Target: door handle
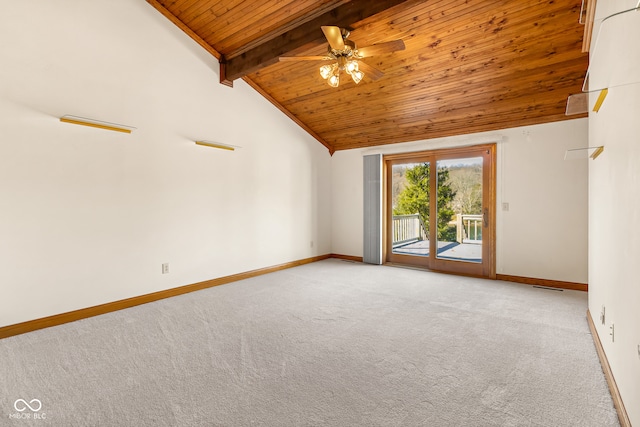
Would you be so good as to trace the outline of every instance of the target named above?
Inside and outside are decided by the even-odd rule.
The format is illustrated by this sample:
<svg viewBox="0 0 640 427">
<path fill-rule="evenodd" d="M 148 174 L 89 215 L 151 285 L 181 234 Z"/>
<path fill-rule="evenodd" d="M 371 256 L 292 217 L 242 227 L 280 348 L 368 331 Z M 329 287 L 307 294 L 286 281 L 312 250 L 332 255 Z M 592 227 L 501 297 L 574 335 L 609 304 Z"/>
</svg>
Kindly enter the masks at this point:
<svg viewBox="0 0 640 427">
<path fill-rule="evenodd" d="M 488 208 L 484 208 L 483 213 L 483 224 L 486 229 L 489 225 L 489 215 Z"/>
</svg>

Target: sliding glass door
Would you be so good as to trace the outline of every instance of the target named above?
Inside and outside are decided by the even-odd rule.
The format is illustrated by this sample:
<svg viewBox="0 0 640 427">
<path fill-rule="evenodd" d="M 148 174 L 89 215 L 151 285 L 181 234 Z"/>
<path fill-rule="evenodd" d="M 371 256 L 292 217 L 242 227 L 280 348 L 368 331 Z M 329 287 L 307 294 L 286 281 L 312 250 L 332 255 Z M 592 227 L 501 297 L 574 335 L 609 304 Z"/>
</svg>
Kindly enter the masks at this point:
<svg viewBox="0 0 640 427">
<path fill-rule="evenodd" d="M 495 277 L 495 217 L 495 144 L 487 145 L 389 156 L 385 156 L 386 174 L 386 261 L 423 267 L 436 270 L 488 277 Z"/>
</svg>

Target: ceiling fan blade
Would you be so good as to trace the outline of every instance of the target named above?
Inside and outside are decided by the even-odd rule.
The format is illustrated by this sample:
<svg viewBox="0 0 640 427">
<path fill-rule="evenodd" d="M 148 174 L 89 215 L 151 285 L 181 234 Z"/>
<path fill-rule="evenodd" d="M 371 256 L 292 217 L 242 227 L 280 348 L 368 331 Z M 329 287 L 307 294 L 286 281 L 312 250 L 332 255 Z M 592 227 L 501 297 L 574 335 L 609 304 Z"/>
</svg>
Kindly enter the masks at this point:
<svg viewBox="0 0 640 427">
<path fill-rule="evenodd" d="M 339 27 L 333 26 L 322 26 L 321 28 L 330 46 L 335 50 L 344 50 L 345 48 L 341 30 Z"/>
<path fill-rule="evenodd" d="M 282 56 L 278 58 L 280 62 L 305 61 L 334 61 L 335 59 L 329 57 L 323 56 Z"/>
<path fill-rule="evenodd" d="M 404 50 L 405 46 L 404 41 L 399 39 L 388 42 L 376 44 L 364 47 L 358 49 L 358 57 L 367 57 Z"/>
<path fill-rule="evenodd" d="M 360 71 L 364 72 L 365 76 L 368 77 L 373 80 L 376 80 L 382 77 L 384 74 L 383 72 L 365 63 L 366 62 L 359 61 L 358 63 Z"/>
</svg>

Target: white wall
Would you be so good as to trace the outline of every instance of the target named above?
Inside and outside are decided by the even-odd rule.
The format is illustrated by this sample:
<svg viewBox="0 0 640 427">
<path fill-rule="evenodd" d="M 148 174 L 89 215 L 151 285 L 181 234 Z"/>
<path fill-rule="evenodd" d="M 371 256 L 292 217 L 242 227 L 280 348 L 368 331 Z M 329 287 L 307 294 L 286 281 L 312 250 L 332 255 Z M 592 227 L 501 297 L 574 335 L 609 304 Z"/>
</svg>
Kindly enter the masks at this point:
<svg viewBox="0 0 640 427">
<path fill-rule="evenodd" d="M 640 256 L 640 232 L 635 224 L 640 222 L 640 110 L 640 47 L 637 42 L 640 37 L 640 12 L 633 12 L 613 18 L 604 25 L 609 26 L 594 52 L 599 25 L 607 15 L 637 6 L 637 0 L 621 1 L 614 2 L 598 2 L 590 62 L 594 80 L 613 83 L 599 113 L 590 112 L 590 146 L 605 146 L 604 152 L 589 164 L 589 271 L 590 280 L 589 308 L 627 411 L 632 425 L 640 425 L 640 283 L 638 271 Z M 614 74 L 625 69 L 631 71 L 627 79 L 617 79 L 618 83 L 625 80 L 634 84 L 616 87 Z M 601 324 L 599 316 L 605 305 L 605 324 Z M 609 334 L 611 325 L 615 325 L 615 342 Z M 591 107 L 598 96 L 597 92 L 591 95 Z"/>
<path fill-rule="evenodd" d="M 337 151 L 332 158 L 333 199 L 332 208 L 332 253 L 362 256 L 362 155 L 374 153 L 388 154 L 493 142 L 498 142 L 497 185 L 497 252 L 496 269 L 498 274 L 587 283 L 587 160 L 564 161 L 564 154 L 567 149 L 587 147 L 587 118 L 469 135 L 363 149 Z M 509 211 L 501 211 L 503 201 L 509 204 Z"/>
<path fill-rule="evenodd" d="M 118 0 L 25 0 L 3 3 L 0 26 L 0 200 L 0 326 L 7 325 L 134 296 L 330 252 L 330 157 L 326 149 L 240 80 L 233 89 L 218 84 L 218 62 L 144 1 Z M 138 127 L 131 135 L 60 123 L 58 118 L 68 113 Z M 243 147 L 233 153 L 194 145 L 194 139 L 208 139 Z M 161 275 L 161 263 L 170 263 L 170 274 Z"/>
</svg>

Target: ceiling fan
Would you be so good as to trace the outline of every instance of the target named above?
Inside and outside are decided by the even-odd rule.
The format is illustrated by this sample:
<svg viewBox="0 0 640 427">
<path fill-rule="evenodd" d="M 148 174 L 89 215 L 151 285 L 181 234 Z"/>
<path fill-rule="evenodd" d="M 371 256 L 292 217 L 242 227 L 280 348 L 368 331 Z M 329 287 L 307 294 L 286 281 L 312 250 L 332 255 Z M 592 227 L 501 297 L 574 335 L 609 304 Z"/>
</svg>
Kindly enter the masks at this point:
<svg viewBox="0 0 640 427">
<path fill-rule="evenodd" d="M 340 80 L 340 72 L 345 71 L 353 80 L 357 84 L 362 80 L 366 73 L 372 80 L 376 80 L 385 74 L 381 71 L 359 60 L 366 57 L 403 50 L 405 46 L 403 40 L 395 40 L 358 48 L 354 42 L 348 39 L 350 32 L 346 29 L 335 26 L 322 26 L 321 28 L 328 42 L 328 51 L 326 56 L 280 56 L 279 61 L 309 61 L 330 62 L 320 67 L 320 75 L 333 87 L 338 87 Z"/>
</svg>

